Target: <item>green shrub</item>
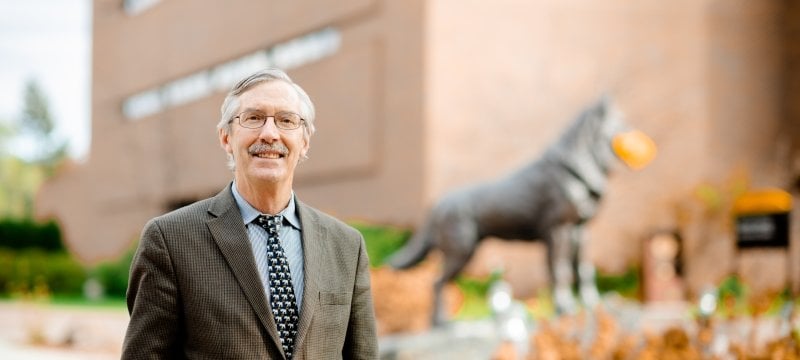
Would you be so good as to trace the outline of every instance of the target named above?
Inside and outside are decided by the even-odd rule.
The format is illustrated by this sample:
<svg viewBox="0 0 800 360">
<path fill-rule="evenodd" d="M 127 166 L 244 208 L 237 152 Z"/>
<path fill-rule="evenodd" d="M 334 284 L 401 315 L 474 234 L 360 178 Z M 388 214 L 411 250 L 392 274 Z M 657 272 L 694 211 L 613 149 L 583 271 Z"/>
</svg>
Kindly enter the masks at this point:
<svg viewBox="0 0 800 360">
<path fill-rule="evenodd" d="M 601 293 L 615 292 L 625 297 L 638 299 L 640 294 L 640 273 L 638 268 L 634 267 L 629 267 L 624 274 L 608 274 L 598 270 L 596 274 L 596 281 L 598 289 Z"/>
<path fill-rule="evenodd" d="M 0 291 L 4 295 L 8 296 L 49 295 L 53 294 L 78 296 L 82 294 L 82 288 L 87 276 L 86 271 L 82 265 L 65 252 L 55 253 L 49 253 L 38 249 L 32 250 L 9 251 L 4 249 L 0 249 Z"/>
<path fill-rule="evenodd" d="M 61 252 L 65 250 L 61 237 L 61 233 L 58 224 L 53 221 L 39 223 L 29 219 L 18 219 L 6 218 L 0 220 L 0 248 L 16 250 L 27 249 L 39 249 L 51 252 Z"/>
<path fill-rule="evenodd" d="M 463 302 L 454 318 L 460 320 L 471 320 L 485 318 L 491 316 L 491 309 L 488 302 L 489 290 L 494 283 L 502 278 L 502 273 L 498 272 L 494 272 L 488 276 L 479 278 L 462 275 L 456 276 L 455 283 L 463 296 Z"/>
<path fill-rule="evenodd" d="M 116 260 L 99 264 L 90 272 L 92 277 L 100 282 L 103 288 L 105 296 L 109 298 L 125 298 L 129 277 L 129 271 L 136 248 L 135 246 L 128 251 Z"/>
<path fill-rule="evenodd" d="M 373 225 L 362 223 L 351 223 L 351 225 L 361 232 L 365 239 L 367 250 L 370 260 L 371 267 L 379 267 L 387 260 L 389 256 L 399 249 L 408 239 L 412 235 L 410 230 L 389 226 Z"/>
</svg>

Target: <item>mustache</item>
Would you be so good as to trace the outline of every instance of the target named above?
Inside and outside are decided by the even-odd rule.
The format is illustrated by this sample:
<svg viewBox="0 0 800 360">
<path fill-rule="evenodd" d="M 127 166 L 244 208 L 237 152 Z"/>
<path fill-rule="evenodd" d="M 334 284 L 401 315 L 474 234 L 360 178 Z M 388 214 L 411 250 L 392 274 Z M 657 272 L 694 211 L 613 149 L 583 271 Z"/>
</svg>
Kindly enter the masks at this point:
<svg viewBox="0 0 800 360">
<path fill-rule="evenodd" d="M 271 144 L 263 143 L 257 143 L 252 145 L 248 148 L 248 152 L 250 155 L 254 155 L 266 152 L 276 152 L 284 156 L 288 155 L 289 150 L 284 144 L 280 143 Z"/>
</svg>

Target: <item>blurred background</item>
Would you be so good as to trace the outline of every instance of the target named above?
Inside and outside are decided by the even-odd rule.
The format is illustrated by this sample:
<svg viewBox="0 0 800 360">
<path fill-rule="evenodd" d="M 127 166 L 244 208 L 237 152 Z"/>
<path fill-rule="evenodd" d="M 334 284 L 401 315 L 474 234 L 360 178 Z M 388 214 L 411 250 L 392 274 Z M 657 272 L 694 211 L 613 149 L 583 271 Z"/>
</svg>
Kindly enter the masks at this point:
<svg viewBox="0 0 800 360">
<path fill-rule="evenodd" d="M 233 1 L 185 0 L 33 1 L 0 3 L 0 294 L 0 318 L 19 325 L 4 329 L 6 343 L 82 349 L 100 357 L 117 352 L 127 317 L 123 302 L 130 257 L 144 223 L 152 217 L 217 193 L 232 179 L 215 128 L 224 94 L 237 79 L 264 67 L 281 67 L 308 92 L 317 107 L 317 133 L 311 140 L 310 160 L 299 167 L 294 190 L 302 200 L 358 226 L 368 239 L 374 268 L 414 230 L 436 199 L 449 190 L 502 176 L 538 158 L 586 105 L 609 93 L 632 125 L 651 136 L 659 147 L 657 159 L 639 172 L 619 167 L 612 175 L 599 215 L 588 225 L 588 253 L 606 283 L 639 302 L 693 302 L 706 286 L 735 282 L 751 299 L 770 299 L 799 285 L 798 227 L 790 227 L 786 246 L 745 250 L 737 246 L 735 202 L 746 193 L 767 189 L 797 198 L 800 152 L 800 3 L 790 0 L 560 1 L 366 0 Z M 482 245 L 465 274 L 484 281 L 501 267 L 517 298 L 535 298 L 547 290 L 543 245 L 489 240 Z M 667 235 L 677 248 L 666 255 L 672 271 L 655 266 L 650 246 Z M 103 321 L 80 323 L 61 306 L 74 303 L 80 309 L 100 309 Z M 383 326 L 386 333 L 424 326 Z M 786 215 L 793 224 L 798 215 L 791 208 Z M 32 315 L 21 310 L 38 304 Z"/>
</svg>

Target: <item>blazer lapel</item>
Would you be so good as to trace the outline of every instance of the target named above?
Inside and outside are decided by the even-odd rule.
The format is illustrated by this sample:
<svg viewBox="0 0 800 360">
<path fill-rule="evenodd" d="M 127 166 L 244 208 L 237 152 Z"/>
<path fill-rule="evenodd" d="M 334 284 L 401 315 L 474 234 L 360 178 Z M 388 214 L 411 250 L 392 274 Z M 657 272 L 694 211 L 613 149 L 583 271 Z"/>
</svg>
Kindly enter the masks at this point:
<svg viewBox="0 0 800 360">
<path fill-rule="evenodd" d="M 222 192 L 217 195 L 208 210 L 215 218 L 206 223 L 214 239 L 248 300 L 262 324 L 266 329 L 278 349 L 282 352 L 275 322 L 269 309 L 263 285 L 260 279 L 244 224 L 238 207 L 228 185 Z"/>
<path fill-rule="evenodd" d="M 325 256 L 320 245 L 327 237 L 327 230 L 319 224 L 319 219 L 317 215 L 304 204 L 300 201 L 296 201 L 302 227 L 302 242 L 304 254 L 304 289 L 303 302 L 299 321 L 297 338 L 295 339 L 296 349 L 302 349 L 304 340 L 307 334 L 318 305 L 319 297 L 319 290 L 317 278 L 323 270 L 320 265 L 322 263 L 321 259 Z"/>
</svg>

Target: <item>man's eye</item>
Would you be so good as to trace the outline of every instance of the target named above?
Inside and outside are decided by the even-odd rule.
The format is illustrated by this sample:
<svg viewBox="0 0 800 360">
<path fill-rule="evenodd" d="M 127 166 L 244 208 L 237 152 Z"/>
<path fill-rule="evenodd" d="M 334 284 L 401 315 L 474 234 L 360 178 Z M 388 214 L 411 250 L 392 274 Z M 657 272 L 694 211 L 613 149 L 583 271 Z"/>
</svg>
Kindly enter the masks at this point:
<svg viewBox="0 0 800 360">
<path fill-rule="evenodd" d="M 261 116 L 255 114 L 251 114 L 246 117 L 246 121 L 251 122 L 257 122 L 261 121 Z"/>
</svg>

